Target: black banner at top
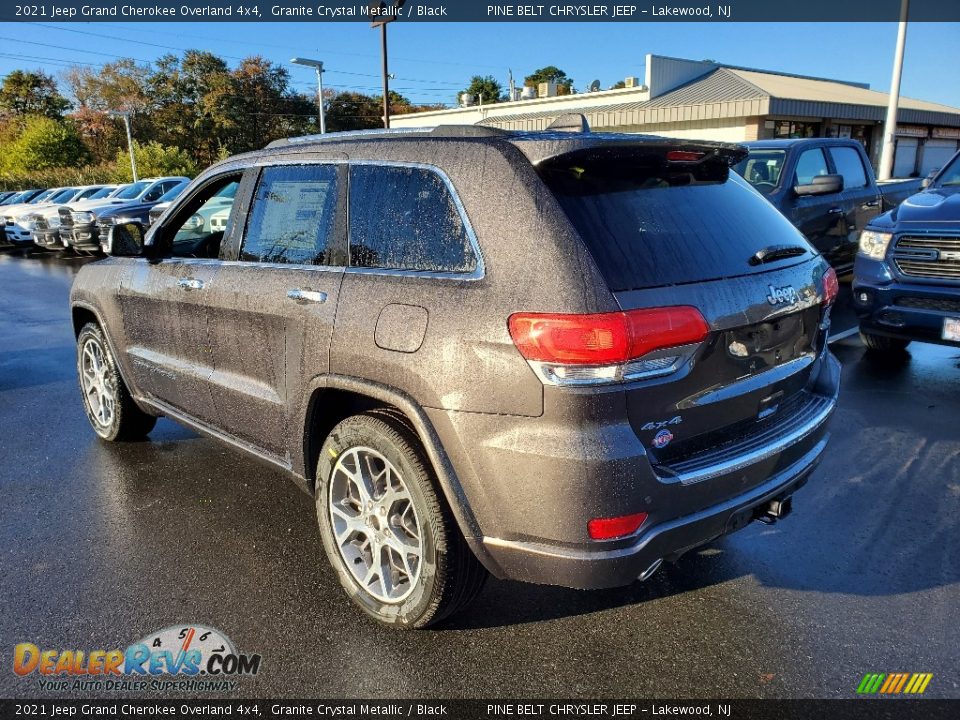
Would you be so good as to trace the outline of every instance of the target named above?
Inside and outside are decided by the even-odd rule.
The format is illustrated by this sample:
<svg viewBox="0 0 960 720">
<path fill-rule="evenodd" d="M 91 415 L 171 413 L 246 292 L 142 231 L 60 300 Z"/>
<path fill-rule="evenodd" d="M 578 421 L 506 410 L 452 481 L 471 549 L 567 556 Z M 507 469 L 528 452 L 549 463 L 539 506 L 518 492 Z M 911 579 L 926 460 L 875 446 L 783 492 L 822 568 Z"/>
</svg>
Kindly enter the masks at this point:
<svg viewBox="0 0 960 720">
<path fill-rule="evenodd" d="M 901 19 L 902 0 L 803 0 L 799 2 L 777 2 L 773 0 L 656 0 L 652 2 L 608 1 L 603 0 L 560 2 L 506 2 L 501 0 L 351 0 L 42 0 L 34 3 L 4 2 L 0 8 L 0 21 L 117 22 L 267 22 L 271 21 L 356 22 L 398 21 L 409 22 L 622 22 L 891 22 Z M 960 22 L 960 3 L 956 0 L 909 0 L 908 20 L 914 22 Z"/>
</svg>

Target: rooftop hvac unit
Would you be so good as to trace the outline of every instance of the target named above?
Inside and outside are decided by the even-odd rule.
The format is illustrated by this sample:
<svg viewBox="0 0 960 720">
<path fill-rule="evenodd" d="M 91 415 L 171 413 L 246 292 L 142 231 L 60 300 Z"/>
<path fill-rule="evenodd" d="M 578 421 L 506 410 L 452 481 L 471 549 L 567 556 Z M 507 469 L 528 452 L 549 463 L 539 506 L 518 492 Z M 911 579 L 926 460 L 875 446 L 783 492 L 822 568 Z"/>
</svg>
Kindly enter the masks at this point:
<svg viewBox="0 0 960 720">
<path fill-rule="evenodd" d="M 639 78 L 635 76 L 632 76 L 625 78 L 625 88 L 638 88 L 641 86 L 641 82 Z"/>
<path fill-rule="evenodd" d="M 535 99 L 537 96 L 537 88 L 524 86 L 520 92 L 520 99 L 525 100 Z"/>
<path fill-rule="evenodd" d="M 549 97 L 553 97 L 557 96 L 557 83 L 552 81 L 546 82 L 539 83 L 537 90 L 538 92 L 538 96 L 542 98 Z"/>
<path fill-rule="evenodd" d="M 473 95 L 469 93 L 462 93 L 459 98 L 461 107 L 469 107 L 474 105 L 475 99 Z"/>
</svg>

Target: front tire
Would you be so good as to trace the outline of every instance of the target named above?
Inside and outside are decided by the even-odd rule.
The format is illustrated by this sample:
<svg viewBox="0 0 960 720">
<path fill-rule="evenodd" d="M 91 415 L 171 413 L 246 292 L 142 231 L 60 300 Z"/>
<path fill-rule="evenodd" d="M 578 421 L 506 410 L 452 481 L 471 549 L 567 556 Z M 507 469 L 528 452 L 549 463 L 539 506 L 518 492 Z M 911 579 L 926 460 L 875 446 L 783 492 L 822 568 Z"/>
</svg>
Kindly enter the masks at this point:
<svg viewBox="0 0 960 720">
<path fill-rule="evenodd" d="M 910 344 L 911 340 L 889 337 L 865 332 L 861 330 L 860 337 L 864 345 L 870 351 L 886 354 L 902 354 Z"/>
<path fill-rule="evenodd" d="M 388 414 L 375 412 L 348 418 L 336 426 L 325 441 L 318 458 L 316 508 L 325 552 L 348 596 L 369 615 L 384 624 L 403 629 L 422 628 L 434 624 L 464 607 L 480 592 L 487 574 L 466 544 L 446 504 L 416 436 L 408 426 Z"/>
<path fill-rule="evenodd" d="M 117 368 L 116 363 L 101 328 L 96 323 L 88 323 L 80 331 L 77 341 L 77 362 L 80 387 L 84 405 L 89 422 L 98 436 L 107 441 L 119 441 L 143 438 L 154 428 L 157 418 L 142 411 L 133 400 Z"/>
</svg>

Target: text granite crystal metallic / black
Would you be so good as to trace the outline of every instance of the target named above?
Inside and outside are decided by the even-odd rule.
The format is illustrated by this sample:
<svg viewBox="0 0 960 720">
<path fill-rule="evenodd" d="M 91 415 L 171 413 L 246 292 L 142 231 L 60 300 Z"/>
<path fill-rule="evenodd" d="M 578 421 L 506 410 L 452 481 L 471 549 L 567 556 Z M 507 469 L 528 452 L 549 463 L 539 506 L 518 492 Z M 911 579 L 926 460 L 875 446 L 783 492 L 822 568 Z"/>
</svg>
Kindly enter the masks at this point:
<svg viewBox="0 0 960 720">
<path fill-rule="evenodd" d="M 564 117 L 546 132 L 520 133 L 474 127 L 339 134 L 286 140 L 218 164 L 200 175 L 145 233 L 140 223 L 115 224 L 108 236 L 109 258 L 80 270 L 71 293 L 81 389 L 93 430 L 108 441 L 143 436 L 162 414 L 285 469 L 314 496 L 325 551 L 348 595 L 371 616 L 399 627 L 426 627 L 459 609 L 477 593 L 487 575 L 594 589 L 629 584 L 689 550 L 757 519 L 770 523 L 784 517 L 821 455 L 839 387 L 839 365 L 825 344 L 837 276 L 791 224 L 730 168 L 747 154 L 740 146 L 646 136 L 591 134 L 582 119 Z"/>
</svg>

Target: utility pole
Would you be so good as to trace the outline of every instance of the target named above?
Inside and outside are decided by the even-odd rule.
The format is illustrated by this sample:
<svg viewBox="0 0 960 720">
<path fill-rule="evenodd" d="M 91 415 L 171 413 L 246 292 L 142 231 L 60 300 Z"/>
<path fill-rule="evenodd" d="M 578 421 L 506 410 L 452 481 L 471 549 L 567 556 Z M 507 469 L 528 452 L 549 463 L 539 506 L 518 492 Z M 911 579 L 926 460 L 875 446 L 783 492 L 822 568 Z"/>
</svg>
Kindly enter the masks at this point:
<svg viewBox="0 0 960 720">
<path fill-rule="evenodd" d="M 385 128 L 390 129 L 389 82 L 387 40 L 387 23 L 396 19 L 406 0 L 394 0 L 390 6 L 383 0 L 374 0 L 369 7 L 369 13 L 371 17 L 371 28 L 381 27 L 382 71 L 383 101 L 383 120 Z"/>
<path fill-rule="evenodd" d="M 909 0 L 902 0 L 900 18 L 888 105 L 884 129 L 883 143 L 878 175 L 880 180 L 887 180 L 892 177 L 894 165 L 897 117 L 907 25 L 907 20 Z"/>
<path fill-rule="evenodd" d="M 323 67 L 323 62 L 317 60 L 295 57 L 290 60 L 291 63 L 314 68 L 316 72 L 318 87 L 318 116 L 321 134 L 325 134 L 326 130 L 325 125 L 325 113 L 323 97 L 323 83 L 322 79 Z"/>
<path fill-rule="evenodd" d="M 122 117 L 124 121 L 126 133 L 129 154 L 130 158 L 133 182 L 138 182 L 138 175 L 137 168 L 132 138 L 130 115 L 130 111 L 111 111 L 109 114 L 114 117 Z"/>
</svg>

